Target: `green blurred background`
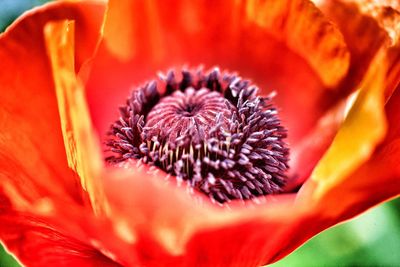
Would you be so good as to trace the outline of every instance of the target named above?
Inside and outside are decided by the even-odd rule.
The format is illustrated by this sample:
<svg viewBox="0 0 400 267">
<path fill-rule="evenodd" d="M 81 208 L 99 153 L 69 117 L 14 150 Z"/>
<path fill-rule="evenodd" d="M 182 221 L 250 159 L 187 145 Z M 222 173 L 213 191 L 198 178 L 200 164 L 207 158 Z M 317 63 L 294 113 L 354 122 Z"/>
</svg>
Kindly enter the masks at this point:
<svg viewBox="0 0 400 267">
<path fill-rule="evenodd" d="M 293 267 L 334 266 L 400 267 L 400 197 L 373 209 L 353 220 L 325 231 L 309 241 L 290 255 L 277 263 L 268 267 Z M 26 10 L 38 5 L 42 4 L 49 1 L 43 0 L 0 0 L 0 31 L 2 31 L 17 17 Z M 8 255 L 0 244 L 0 267 L 10 267 L 19 266 L 12 256 Z"/>
</svg>

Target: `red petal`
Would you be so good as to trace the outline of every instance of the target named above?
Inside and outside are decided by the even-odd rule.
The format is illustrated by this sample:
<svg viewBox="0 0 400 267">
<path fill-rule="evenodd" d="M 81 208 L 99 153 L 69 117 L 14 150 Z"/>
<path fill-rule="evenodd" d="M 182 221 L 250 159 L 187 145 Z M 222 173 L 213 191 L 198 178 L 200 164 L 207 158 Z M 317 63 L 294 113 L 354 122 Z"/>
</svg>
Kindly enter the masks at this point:
<svg viewBox="0 0 400 267">
<path fill-rule="evenodd" d="M 391 97 L 386 105 L 386 111 L 388 123 L 389 127 L 388 128 L 388 132 L 385 140 L 385 144 L 391 142 L 400 137 L 400 114 L 399 110 L 400 104 L 400 85 L 398 85 L 398 86 L 394 93 Z"/>
<path fill-rule="evenodd" d="M 80 192 L 76 190 L 76 184 L 74 176 L 67 163 L 60 125 L 59 113 L 49 64 L 43 40 L 43 27 L 47 21 L 65 18 L 75 19 L 80 27 L 76 37 L 79 41 L 79 52 L 75 56 L 80 65 L 91 56 L 97 43 L 99 28 L 101 24 L 104 5 L 91 3 L 57 2 L 27 13 L 3 33 L 0 38 L 0 65 L 2 70 L 0 74 L 0 83 L 2 87 L 2 93 L 0 99 L 0 123 L 2 130 L 0 134 L 0 167 L 2 174 L 2 187 L 10 194 L 16 194 L 13 199 L 32 201 L 43 195 L 53 195 L 61 198 L 67 197 L 66 192 L 79 200 Z"/>
<path fill-rule="evenodd" d="M 160 3 L 149 1 L 145 4 L 127 0 L 119 1 L 110 0 L 110 9 L 105 30 L 105 38 L 110 50 L 124 60 L 129 60 L 143 48 L 140 43 L 148 40 L 137 40 L 149 34 L 149 48 L 153 53 L 152 58 L 165 56 L 166 48 L 160 48 L 159 42 L 168 37 L 163 32 L 164 22 L 172 25 L 176 23 L 185 25 L 178 25 L 185 31 L 180 33 L 197 35 L 199 31 L 209 32 L 210 37 L 214 37 L 212 42 L 218 42 L 220 38 L 226 42 L 223 46 L 235 47 L 235 43 L 229 43 L 227 36 L 237 38 L 244 26 L 259 27 L 271 34 L 279 40 L 283 40 L 291 48 L 306 59 L 320 75 L 322 80 L 329 86 L 335 85 L 346 72 L 348 55 L 339 32 L 321 16 L 319 12 L 310 1 L 299 0 L 295 1 L 284 1 L 276 2 L 251 0 L 231 3 L 225 1 L 215 2 L 212 7 L 205 1 L 199 0 L 188 3 L 177 1 L 164 6 Z M 171 14 L 170 11 L 178 11 L 183 15 L 163 17 L 163 14 Z M 138 15 L 145 21 L 139 24 L 137 19 Z M 213 29 L 214 24 L 223 28 Z M 204 41 L 200 37 L 196 42 Z M 241 41 L 246 42 L 242 35 Z M 196 47 L 201 44 L 197 43 Z"/>
<path fill-rule="evenodd" d="M 273 261 L 285 255 L 298 246 L 308 238 L 327 227 L 359 212 L 378 202 L 398 193 L 398 180 L 394 181 L 394 189 L 387 190 L 385 187 L 377 185 L 378 179 L 367 184 L 361 179 L 368 172 L 391 183 L 398 174 L 398 168 L 379 172 L 386 163 L 392 148 L 398 149 L 396 143 L 387 149 L 378 150 L 372 159 L 376 160 L 377 166 L 361 167 L 336 187 L 332 187 L 318 202 L 311 198 L 307 191 L 299 194 L 300 198 L 295 201 L 295 195 L 281 195 L 268 198 L 266 202 L 259 205 L 242 207 L 239 203 L 232 204 L 231 211 L 214 206 L 204 199 L 197 203 L 181 188 L 160 183 L 160 176 L 153 177 L 136 169 L 132 172 L 126 170 L 112 171 L 102 170 L 88 179 L 100 179 L 105 182 L 105 189 L 110 201 L 114 231 L 110 231 L 108 226 L 99 217 L 96 224 L 88 211 L 87 222 L 75 217 L 85 217 L 87 210 L 72 209 L 71 217 L 76 225 L 71 225 L 81 230 L 75 236 L 82 243 L 83 230 L 88 230 L 88 236 L 94 237 L 102 242 L 108 250 L 112 251 L 116 258 L 128 266 L 165 264 L 177 266 L 194 265 L 229 266 L 227 265 L 253 266 Z M 71 52 L 71 43 L 67 43 L 67 51 L 58 46 L 60 40 L 48 38 L 54 50 L 50 49 L 53 69 L 59 90 L 63 89 L 67 100 L 62 108 L 66 108 L 67 117 L 81 110 L 85 111 L 82 95 L 82 87 L 76 80 L 71 69 L 71 59 L 63 56 L 63 52 Z M 134 73 L 138 77 L 147 75 L 160 66 L 166 66 L 170 61 L 149 66 L 141 71 L 138 66 L 126 72 L 119 73 L 109 72 L 111 77 L 92 76 L 91 89 L 89 93 L 93 102 L 95 89 L 102 91 L 110 89 L 112 84 L 95 83 L 93 79 L 110 82 L 117 78 L 125 78 L 118 85 L 129 84 L 123 74 Z M 218 56 L 218 52 L 225 56 L 235 55 L 240 50 L 224 51 L 224 46 L 220 39 L 211 50 L 211 56 L 203 53 L 180 54 L 174 45 L 178 58 L 171 61 L 178 64 L 184 55 L 198 63 L 205 54 L 207 59 L 206 63 L 213 63 L 212 56 Z M 223 61 L 228 66 L 248 67 L 254 65 L 254 77 L 261 77 L 262 70 L 256 61 L 257 51 L 252 54 L 251 46 L 246 46 L 251 59 L 248 66 L 236 56 L 231 58 L 236 62 L 229 62 L 230 57 L 223 57 Z M 274 39 L 269 39 L 266 44 L 269 48 L 273 47 L 287 55 L 291 62 L 304 62 Z M 147 58 L 149 50 L 128 64 L 119 65 L 115 62 L 108 67 L 128 67 L 140 62 L 145 64 L 147 60 L 157 60 L 157 56 Z M 332 204 L 343 191 L 348 196 L 353 196 L 355 188 L 363 191 L 353 197 L 342 198 L 338 207 Z M 89 142 L 83 138 L 79 153 L 86 155 L 92 151 Z M 364 200 L 370 195 L 365 192 L 371 185 L 377 188 L 377 195 L 370 200 Z M 310 81 L 311 73 L 305 80 L 305 84 L 316 84 L 317 92 L 323 89 L 319 82 Z M 90 247 L 71 241 L 78 250 L 92 251 Z M 93 167 L 91 158 L 85 155 L 85 167 Z M 106 67 L 100 63 L 111 62 L 102 58 L 97 61 L 97 67 Z M 93 137 L 89 124 L 83 128 L 90 133 L 85 137 Z M 74 98 L 68 98 L 70 92 L 77 92 L 77 103 Z M 194 52 L 202 51 L 200 43 L 192 48 Z M 287 64 L 278 73 L 290 73 Z M 53 232 L 41 229 L 48 237 L 54 237 Z M 319 114 L 326 110 L 317 104 Z M 60 203 L 56 202 L 57 212 L 61 212 Z M 52 29 L 60 30 L 62 23 Z M 80 131 L 72 132 L 81 138 Z M 103 50 L 99 55 L 104 56 L 107 52 Z M 277 81 L 276 84 L 285 84 L 285 81 Z M 308 94 L 313 90 L 306 86 Z M 41 244 L 53 245 L 52 241 Z M 312 188 L 312 179 L 307 187 Z M 102 70 L 97 69 L 95 73 L 99 74 Z M 65 222 L 62 227 L 69 229 Z M 201 36 L 206 40 L 211 36 Z M 83 113 L 85 123 L 87 113 Z M 262 51 L 261 55 L 265 55 L 267 51 Z M 275 73 L 271 64 L 271 73 Z M 69 82 L 65 88 L 63 82 Z M 188 44 L 193 44 L 188 37 Z M 66 34 L 68 41 L 71 35 Z M 256 30 L 256 35 L 261 32 Z M 395 94 L 392 99 L 397 99 Z M 218 40 L 219 36 L 213 36 Z"/>
<path fill-rule="evenodd" d="M 8 198 L 0 191 L 0 237 L 7 247 L 9 251 L 15 255 L 21 263 L 27 266 L 38 266 L 36 267 L 48 266 L 120 266 L 91 245 L 82 242 L 72 235 L 67 236 L 55 229 L 53 225 L 49 224 L 49 220 L 43 220 L 37 215 L 32 216 L 31 212 L 18 212 L 14 210 Z"/>
<path fill-rule="evenodd" d="M 258 266 L 268 261 L 282 249 L 281 245 L 277 240 L 287 237 L 285 233 L 296 223 L 302 209 L 296 209 L 293 205 L 294 195 L 273 197 L 262 204 L 251 207 L 244 207 L 237 203 L 231 206 L 232 210 L 228 210 L 211 204 L 208 199 L 198 195 L 198 199 L 192 197 L 182 188 L 169 184 L 160 182 L 160 177 L 147 174 L 139 170 L 134 171 L 109 173 L 103 177 L 105 184 L 105 189 L 109 198 L 115 227 L 120 228 L 119 235 L 122 242 L 117 253 L 125 262 L 129 262 L 131 266 L 142 265 L 195 266 Z"/>
<path fill-rule="evenodd" d="M 331 191 L 324 199 L 320 201 L 321 209 L 327 210 L 327 216 L 331 216 L 340 217 L 341 221 L 349 218 L 380 202 L 399 195 L 400 193 L 400 130 L 398 122 L 400 118 L 400 113 L 398 108 L 400 105 L 400 90 L 396 90 L 386 106 L 386 112 L 389 124 L 388 131 L 386 137 L 369 160 L 334 190 Z M 338 199 L 337 194 L 346 196 L 346 200 Z"/>
<path fill-rule="evenodd" d="M 286 192 L 291 192 L 303 184 L 306 179 L 308 179 L 312 171 L 331 144 L 343 122 L 345 113 L 345 109 L 353 96 L 352 94 L 348 99 L 341 101 L 320 118 L 314 128 L 310 130 L 308 134 L 299 142 L 292 145 L 291 149 L 290 162 L 289 179 L 286 184 L 285 189 Z"/>
<path fill-rule="evenodd" d="M 210 5 L 204 1 L 177 1 L 172 3 L 148 1 L 110 1 L 110 8 L 105 33 L 106 42 L 100 49 L 94 64 L 94 68 L 87 86 L 88 101 L 95 127 L 102 136 L 106 133 L 111 122 L 118 117 L 117 107 L 124 102 L 133 87 L 148 79 L 152 79 L 158 71 L 165 71 L 172 67 L 179 68 L 186 63 L 193 67 L 204 63 L 207 69 L 215 65 L 234 71 L 258 84 L 265 94 L 274 90 L 279 91 L 276 101 L 281 110 L 282 117 L 290 132 L 289 138 L 291 143 L 297 142 L 336 99 L 325 97 L 333 93 L 323 84 L 336 85 L 346 73 L 349 57 L 340 32 L 324 18 L 309 1 L 301 0 L 289 3 L 268 1 L 261 3 L 250 1 L 241 3 L 233 1 L 218 1 Z"/>
</svg>

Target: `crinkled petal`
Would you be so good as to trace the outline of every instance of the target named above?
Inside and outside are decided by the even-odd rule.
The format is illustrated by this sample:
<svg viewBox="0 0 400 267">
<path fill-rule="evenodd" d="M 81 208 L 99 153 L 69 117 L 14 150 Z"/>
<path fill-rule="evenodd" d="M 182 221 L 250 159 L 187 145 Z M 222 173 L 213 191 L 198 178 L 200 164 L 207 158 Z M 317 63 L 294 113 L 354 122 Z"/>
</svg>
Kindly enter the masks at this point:
<svg viewBox="0 0 400 267">
<path fill-rule="evenodd" d="M 319 8 L 337 25 L 344 36 L 345 41 L 351 53 L 351 63 L 348 77 L 343 82 L 343 86 L 350 90 L 362 79 L 368 69 L 370 64 L 381 47 L 385 45 L 388 55 L 388 65 L 386 77 L 387 83 L 386 96 L 390 95 L 396 87 L 400 78 L 400 64 L 398 64 L 400 57 L 400 10 L 398 1 L 384 0 L 321 0 L 316 2 Z"/>
</svg>

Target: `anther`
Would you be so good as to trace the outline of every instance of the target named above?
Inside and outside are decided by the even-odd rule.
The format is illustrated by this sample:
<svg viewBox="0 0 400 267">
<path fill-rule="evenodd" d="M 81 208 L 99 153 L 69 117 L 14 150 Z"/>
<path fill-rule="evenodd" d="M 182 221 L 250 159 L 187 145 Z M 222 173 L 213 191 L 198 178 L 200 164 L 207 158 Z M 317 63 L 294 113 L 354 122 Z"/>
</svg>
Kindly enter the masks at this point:
<svg viewBox="0 0 400 267">
<path fill-rule="evenodd" d="M 285 143 L 286 131 L 279 120 L 277 111 L 270 97 L 257 96 L 258 87 L 235 75 L 227 73 L 221 74 L 217 67 L 205 75 L 201 70 L 195 71 L 183 70 L 180 81 L 174 71 L 170 71 L 166 75 L 160 74 L 158 81 L 152 81 L 133 91 L 125 106 L 120 108 L 121 117 L 111 126 L 110 137 L 107 144 L 113 154 L 105 160 L 112 165 L 130 159 L 140 160 L 148 165 L 157 167 L 170 175 L 175 176 L 178 182 L 187 181 L 191 187 L 206 194 L 214 201 L 222 203 L 236 199 L 250 199 L 263 195 L 279 193 L 285 182 L 288 165 L 288 149 Z"/>
</svg>

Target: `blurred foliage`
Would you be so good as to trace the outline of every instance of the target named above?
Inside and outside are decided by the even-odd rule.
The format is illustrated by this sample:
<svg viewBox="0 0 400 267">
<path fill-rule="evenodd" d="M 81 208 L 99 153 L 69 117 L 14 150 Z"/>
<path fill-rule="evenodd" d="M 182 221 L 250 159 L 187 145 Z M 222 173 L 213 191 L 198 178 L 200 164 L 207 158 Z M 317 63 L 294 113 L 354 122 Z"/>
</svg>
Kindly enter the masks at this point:
<svg viewBox="0 0 400 267">
<path fill-rule="evenodd" d="M 1 245 L 0 246 L 0 266 L 3 267 L 18 267 L 20 266 L 16 260 L 10 255 L 7 254 L 7 253 Z"/>
<path fill-rule="evenodd" d="M 334 227 L 325 231 L 313 238 L 286 258 L 267 267 L 289 267 L 338 266 L 393 267 L 400 267 L 400 197 L 373 209 L 351 221 Z"/>
<path fill-rule="evenodd" d="M 373 267 L 378 266 L 393 267 L 400 266 L 400 199 L 398 199 L 382 205 L 347 223 L 337 226 L 325 231 L 312 239 L 290 255 L 277 263 L 267 266 L 270 267 L 301 267 L 324 266 L 360 266 Z M 0 31 L 2 31 L 18 16 L 24 11 L 49 1 L 43 0 L 0 0 Z M 4 249 L 0 245 L 0 267 L 12 267 L 19 266 L 13 257 L 7 254 Z"/>
</svg>

